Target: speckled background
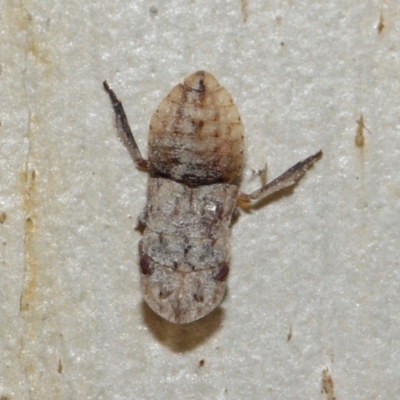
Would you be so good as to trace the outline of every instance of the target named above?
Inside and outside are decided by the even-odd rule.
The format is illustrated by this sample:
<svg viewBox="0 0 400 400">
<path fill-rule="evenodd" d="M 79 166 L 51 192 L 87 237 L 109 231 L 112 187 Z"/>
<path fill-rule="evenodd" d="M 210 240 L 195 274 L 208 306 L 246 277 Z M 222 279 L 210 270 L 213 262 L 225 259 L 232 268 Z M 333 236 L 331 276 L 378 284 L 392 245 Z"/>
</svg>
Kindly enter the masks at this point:
<svg viewBox="0 0 400 400">
<path fill-rule="evenodd" d="M 90 2 L 49 0 L 23 1 L 0 1 L 1 48 L 0 59 L 0 247 L 0 395 L 4 399 L 332 399 L 322 390 L 323 370 L 332 378 L 336 399 L 396 399 L 400 377 L 399 301 L 400 115 L 399 85 L 400 4 L 395 2 L 335 0 L 328 2 L 177 0 Z M 148 123 L 160 100 L 184 77 L 200 69 L 208 70 L 229 90 L 238 105 L 246 131 L 246 164 L 241 185 L 244 191 L 256 189 L 261 183 L 251 173 L 268 165 L 268 179 L 272 179 L 303 158 L 321 149 L 325 155 L 294 188 L 265 201 L 252 212 L 243 212 L 233 228 L 231 268 L 228 295 L 220 308 L 204 319 L 186 326 L 174 326 L 160 319 L 142 303 L 139 287 L 136 220 L 145 203 L 146 174 L 137 170 L 114 128 L 113 113 L 101 83 L 106 78 L 123 102 L 142 153 L 147 154 Z M 365 143 L 357 147 L 355 139 L 358 129 Z M 365 128 L 357 128 L 362 114 Z"/>
</svg>

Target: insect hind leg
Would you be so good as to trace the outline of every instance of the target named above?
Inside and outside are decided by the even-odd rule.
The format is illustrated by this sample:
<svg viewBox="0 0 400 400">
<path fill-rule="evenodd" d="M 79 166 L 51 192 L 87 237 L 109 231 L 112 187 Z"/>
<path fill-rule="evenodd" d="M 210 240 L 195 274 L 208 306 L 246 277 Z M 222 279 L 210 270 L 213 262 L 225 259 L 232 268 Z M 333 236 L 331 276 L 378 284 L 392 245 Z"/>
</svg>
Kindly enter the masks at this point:
<svg viewBox="0 0 400 400">
<path fill-rule="evenodd" d="M 299 162 L 292 167 L 281 175 L 271 182 L 263 186 L 259 189 L 249 194 L 244 193 L 240 192 L 239 197 L 240 200 L 246 203 L 250 203 L 261 199 L 281 190 L 291 186 L 295 184 L 306 172 L 318 159 L 322 157 L 322 150 L 304 160 Z"/>
</svg>

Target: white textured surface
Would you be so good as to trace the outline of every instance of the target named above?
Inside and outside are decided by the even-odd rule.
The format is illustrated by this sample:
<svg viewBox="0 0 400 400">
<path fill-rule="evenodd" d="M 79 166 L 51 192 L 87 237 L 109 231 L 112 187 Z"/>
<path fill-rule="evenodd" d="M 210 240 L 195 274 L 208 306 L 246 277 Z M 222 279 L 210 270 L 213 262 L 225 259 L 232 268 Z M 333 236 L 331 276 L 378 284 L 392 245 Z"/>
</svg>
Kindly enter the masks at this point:
<svg viewBox="0 0 400 400">
<path fill-rule="evenodd" d="M 248 1 L 246 23 L 240 1 L 138 1 L 90 2 L 43 0 L 21 2 L 2 0 L 1 6 L 0 211 L 7 215 L 0 227 L 1 248 L 0 261 L 0 395 L 10 399 L 264 399 L 306 399 L 327 398 L 321 391 L 322 371 L 329 367 L 338 399 L 396 399 L 400 377 L 399 300 L 400 116 L 399 85 L 400 6 L 397 2 L 359 1 L 302 2 Z M 123 101 L 140 147 L 145 155 L 149 120 L 158 103 L 177 82 L 198 69 L 207 69 L 231 92 L 240 110 L 246 131 L 247 168 L 242 179 L 245 192 L 257 188 L 257 179 L 250 181 L 250 169 L 261 169 L 267 160 L 269 178 L 275 177 L 296 162 L 322 148 L 325 155 L 293 190 L 276 197 L 251 213 L 244 213 L 234 227 L 229 293 L 219 311 L 191 325 L 180 327 L 162 321 L 142 305 L 139 287 L 136 220 L 144 204 L 146 175 L 136 170 L 125 147 L 117 137 L 111 108 L 101 83 L 106 78 Z M 356 147 L 354 139 L 361 112 L 369 132 L 365 131 L 365 147 Z M 377 27 L 382 14 L 385 26 L 380 34 Z"/>
</svg>

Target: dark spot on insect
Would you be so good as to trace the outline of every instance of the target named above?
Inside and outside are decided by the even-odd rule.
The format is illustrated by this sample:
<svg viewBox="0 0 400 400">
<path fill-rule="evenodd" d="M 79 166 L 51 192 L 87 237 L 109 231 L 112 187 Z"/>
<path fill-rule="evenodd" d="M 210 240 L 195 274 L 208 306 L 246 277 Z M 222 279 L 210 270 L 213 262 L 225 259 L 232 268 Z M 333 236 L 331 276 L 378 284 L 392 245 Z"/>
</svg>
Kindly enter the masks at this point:
<svg viewBox="0 0 400 400">
<path fill-rule="evenodd" d="M 223 206 L 221 203 L 218 203 L 216 207 L 216 211 L 215 212 L 217 217 L 220 219 L 222 218 L 223 212 L 224 211 Z"/>
<path fill-rule="evenodd" d="M 205 359 L 201 359 L 199 362 L 199 367 L 203 367 L 205 364 Z"/>
<path fill-rule="evenodd" d="M 219 281 L 221 282 L 225 280 L 229 272 L 229 265 L 225 262 L 224 261 L 221 265 L 219 272 L 214 276 L 214 279 Z"/>
<path fill-rule="evenodd" d="M 160 299 L 164 299 L 168 297 L 172 294 L 172 291 L 168 290 L 160 290 L 159 293 L 159 297 Z"/>
<path fill-rule="evenodd" d="M 190 191 L 189 194 L 189 202 L 191 208 L 193 205 L 193 191 Z"/>
<path fill-rule="evenodd" d="M 145 275 L 151 275 L 153 271 L 152 270 L 151 265 L 152 259 L 146 254 L 144 254 L 140 259 L 140 264 L 141 272 Z"/>
<path fill-rule="evenodd" d="M 217 112 L 216 111 L 211 119 L 213 121 L 218 122 L 220 119 L 220 113 Z M 233 129 L 232 128 L 232 124 L 228 124 L 229 130 Z"/>
<path fill-rule="evenodd" d="M 204 297 L 203 296 L 196 293 L 193 296 L 196 301 L 200 303 L 204 301 Z"/>
<path fill-rule="evenodd" d="M 159 235 L 159 241 L 161 244 L 165 244 L 165 237 L 164 232 L 161 232 Z"/>
<path fill-rule="evenodd" d="M 200 79 L 199 82 L 199 87 L 198 91 L 201 92 L 205 92 L 205 90 L 204 79 Z"/>
<path fill-rule="evenodd" d="M 184 250 L 184 255 L 186 256 L 192 247 L 191 245 L 185 245 Z"/>
<path fill-rule="evenodd" d="M 190 120 L 190 123 L 192 127 L 192 130 L 193 134 L 198 134 L 199 132 L 199 127 L 197 121 L 193 120 Z M 201 138 L 201 136 L 198 137 Z"/>
</svg>

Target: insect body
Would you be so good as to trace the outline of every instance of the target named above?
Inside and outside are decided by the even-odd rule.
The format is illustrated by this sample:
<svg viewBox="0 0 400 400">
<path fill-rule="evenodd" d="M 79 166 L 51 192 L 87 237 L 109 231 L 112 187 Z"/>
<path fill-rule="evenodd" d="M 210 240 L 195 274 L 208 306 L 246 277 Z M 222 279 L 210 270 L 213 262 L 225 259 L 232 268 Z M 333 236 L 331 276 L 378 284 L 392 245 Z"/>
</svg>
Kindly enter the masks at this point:
<svg viewBox="0 0 400 400">
<path fill-rule="evenodd" d="M 272 193 L 294 184 L 323 153 L 318 153 L 297 164 L 275 180 L 250 194 L 240 193 L 237 185 L 231 183 L 240 173 L 242 167 L 244 131 L 237 108 L 227 90 L 219 85 L 217 81 L 210 73 L 199 71 L 186 78 L 183 84 L 177 85 L 161 103 L 151 119 L 149 145 L 149 160 L 143 159 L 131 132 L 121 103 L 105 81 L 104 86 L 110 97 L 115 113 L 119 133 L 127 144 L 138 167 L 151 173 L 148 188 L 148 201 L 139 221 L 145 226 L 143 238 L 139 245 L 141 284 L 144 299 L 157 314 L 171 322 L 180 324 L 192 322 L 210 313 L 223 299 L 226 287 L 226 280 L 229 270 L 230 227 L 239 200 L 247 203 L 258 200 Z"/>
</svg>

